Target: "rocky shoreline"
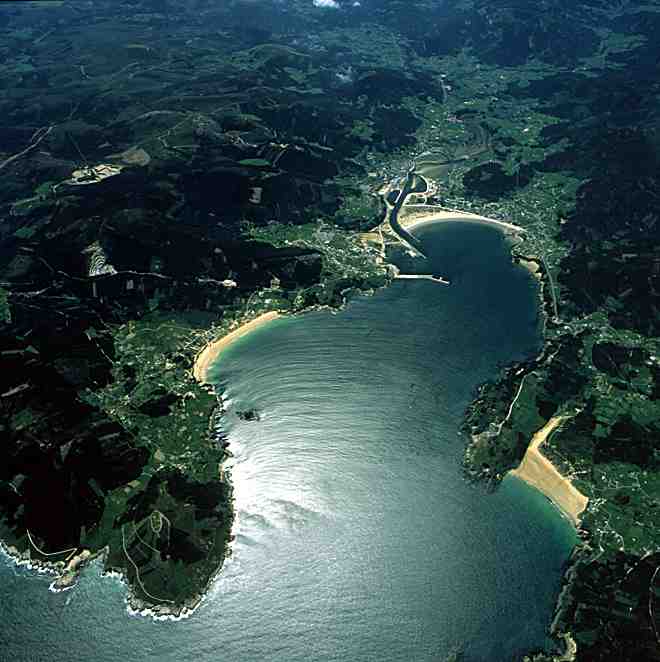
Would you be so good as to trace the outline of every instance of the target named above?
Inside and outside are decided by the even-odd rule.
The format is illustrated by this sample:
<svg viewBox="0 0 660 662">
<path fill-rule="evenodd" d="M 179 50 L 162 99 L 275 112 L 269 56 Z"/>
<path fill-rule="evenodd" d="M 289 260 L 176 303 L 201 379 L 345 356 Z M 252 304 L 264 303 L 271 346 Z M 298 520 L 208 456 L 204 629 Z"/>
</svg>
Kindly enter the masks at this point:
<svg viewBox="0 0 660 662">
<path fill-rule="evenodd" d="M 55 577 L 49 587 L 50 592 L 59 593 L 74 589 L 86 567 L 96 561 L 102 564 L 102 577 L 115 578 L 125 587 L 127 610 L 129 614 L 153 618 L 155 620 L 182 620 L 193 615 L 205 598 L 209 590 L 224 566 L 224 562 L 209 580 L 205 589 L 187 599 L 182 603 L 171 606 L 166 604 L 154 604 L 146 601 L 137 595 L 133 584 L 129 581 L 125 571 L 107 566 L 109 549 L 105 548 L 93 554 L 88 549 L 66 561 L 51 562 L 32 557 L 29 550 L 21 552 L 14 546 L 0 540 L 0 551 L 15 567 L 23 567 L 30 571 Z M 225 548 L 224 556 L 225 562 L 231 559 L 234 537 L 230 536 Z"/>
<path fill-rule="evenodd" d="M 51 562 L 37 558 L 33 558 L 29 550 L 21 552 L 13 545 L 9 545 L 0 540 L 0 552 L 17 567 L 23 567 L 36 573 L 55 576 L 48 589 L 54 592 L 62 592 L 74 588 L 82 571 L 86 565 L 103 554 L 103 551 L 98 554 L 92 555 L 88 550 L 84 550 L 79 554 L 66 561 Z"/>
</svg>

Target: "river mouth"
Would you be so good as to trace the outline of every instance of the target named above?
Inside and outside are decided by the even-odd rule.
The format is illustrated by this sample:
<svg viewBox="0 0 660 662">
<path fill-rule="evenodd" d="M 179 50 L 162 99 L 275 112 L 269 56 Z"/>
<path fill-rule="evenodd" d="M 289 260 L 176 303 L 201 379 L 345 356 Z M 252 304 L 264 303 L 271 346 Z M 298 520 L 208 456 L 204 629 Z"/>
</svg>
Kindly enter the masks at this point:
<svg viewBox="0 0 660 662">
<path fill-rule="evenodd" d="M 493 495 L 465 481 L 460 467 L 466 440 L 458 429 L 476 384 L 493 376 L 500 365 L 535 354 L 540 346 L 537 284 L 523 268 L 512 266 L 506 239 L 495 228 L 467 223 L 442 222 L 414 230 L 429 252 L 432 268 L 451 277 L 451 287 L 427 281 L 398 281 L 371 297 L 359 297 L 336 315 L 323 311 L 271 321 L 225 349 L 209 372 L 226 404 L 222 422 L 231 444 L 237 516 L 233 553 L 194 616 L 172 624 L 128 616 L 124 607 L 126 586 L 101 576 L 98 564 L 86 569 L 77 589 L 59 595 L 46 592 L 49 579 L 0 563 L 7 631 L 11 631 L 11 660 L 28 661 L 35 641 L 48 641 L 51 661 L 69 662 L 72 649 L 91 659 L 270 662 L 437 661 L 460 649 L 468 662 L 504 662 L 544 646 L 565 563 L 576 540 L 574 531 L 543 496 L 516 479 L 507 479 Z M 261 420 L 242 420 L 237 413 L 255 409 Z M 403 270 L 430 265 L 400 262 Z"/>
</svg>

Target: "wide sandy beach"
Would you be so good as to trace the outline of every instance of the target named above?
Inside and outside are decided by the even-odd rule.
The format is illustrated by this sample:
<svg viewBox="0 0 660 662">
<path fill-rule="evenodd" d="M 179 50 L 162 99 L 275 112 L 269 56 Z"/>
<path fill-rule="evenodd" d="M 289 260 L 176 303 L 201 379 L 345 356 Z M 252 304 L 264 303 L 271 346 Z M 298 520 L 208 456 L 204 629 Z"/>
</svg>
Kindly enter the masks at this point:
<svg viewBox="0 0 660 662">
<path fill-rule="evenodd" d="M 216 359 L 222 350 L 236 340 L 251 332 L 260 326 L 280 316 L 280 314 L 274 310 L 260 315 L 252 320 L 243 324 L 223 337 L 209 343 L 196 357 L 193 367 L 193 374 L 196 380 L 202 383 L 206 383 L 207 379 L 208 368 Z"/>
<path fill-rule="evenodd" d="M 551 462 L 540 452 L 540 447 L 554 430 L 564 421 L 566 417 L 558 416 L 550 419 L 545 426 L 535 433 L 522 461 L 518 467 L 509 473 L 523 480 L 540 491 L 550 499 L 573 523 L 577 527 L 579 523 L 579 517 L 586 507 L 589 499 L 576 489 L 568 479 L 561 475 Z"/>
<path fill-rule="evenodd" d="M 430 207 L 423 205 L 417 208 L 411 205 L 402 207 L 405 214 L 404 218 L 399 218 L 400 225 L 408 230 L 427 223 L 452 220 L 469 221 L 482 224 L 493 225 L 500 227 L 504 230 L 509 230 L 517 233 L 525 231 L 523 228 L 507 222 L 458 210 L 434 210 Z"/>
</svg>

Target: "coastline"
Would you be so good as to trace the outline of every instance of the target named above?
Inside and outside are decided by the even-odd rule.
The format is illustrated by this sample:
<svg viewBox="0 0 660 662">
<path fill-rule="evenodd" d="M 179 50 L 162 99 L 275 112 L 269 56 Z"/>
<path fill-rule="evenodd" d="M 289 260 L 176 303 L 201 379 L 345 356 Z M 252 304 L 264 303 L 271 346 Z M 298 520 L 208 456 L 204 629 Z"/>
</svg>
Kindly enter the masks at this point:
<svg viewBox="0 0 660 662">
<path fill-rule="evenodd" d="M 0 553 L 17 567 L 24 567 L 38 574 L 50 575 L 55 577 L 49 586 L 50 591 L 56 593 L 67 591 L 75 586 L 83 568 L 98 556 L 103 554 L 105 550 L 95 554 L 86 549 L 82 549 L 79 553 L 60 561 L 50 561 L 32 557 L 30 550 L 22 552 L 14 545 L 0 539 Z"/>
<path fill-rule="evenodd" d="M 201 383 L 207 383 L 207 375 L 209 367 L 216 359 L 224 348 L 228 346 L 233 342 L 254 330 L 260 326 L 273 320 L 279 317 L 280 313 L 276 311 L 271 311 L 262 314 L 251 320 L 241 325 L 226 335 L 207 344 L 196 356 L 193 365 L 193 375 L 196 380 Z"/>
<path fill-rule="evenodd" d="M 14 546 L 0 540 L 0 554 L 17 567 L 23 567 L 32 572 L 53 577 L 47 589 L 53 593 L 63 593 L 76 587 L 82 571 L 94 561 L 101 563 L 101 576 L 105 578 L 115 578 L 125 587 L 126 593 L 125 602 L 128 614 L 134 616 L 138 615 L 150 617 L 154 620 L 180 620 L 190 617 L 199 606 L 208 592 L 208 589 L 224 565 L 224 563 L 210 579 L 206 589 L 198 595 L 192 597 L 180 605 L 170 606 L 149 604 L 137 597 L 124 571 L 106 567 L 108 548 L 104 548 L 95 553 L 85 550 L 72 558 L 69 562 L 59 561 L 53 562 L 32 558 L 29 551 L 21 552 Z M 231 557 L 231 548 L 228 544 L 225 561 Z"/>
<path fill-rule="evenodd" d="M 570 480 L 561 474 L 551 462 L 541 452 L 540 447 L 567 417 L 563 416 L 554 416 L 542 428 L 535 433 L 521 462 L 517 468 L 510 470 L 509 474 L 517 477 L 538 490 L 553 502 L 562 513 L 578 528 L 580 523 L 580 516 L 587 506 L 589 499 L 573 486 Z"/>
<path fill-rule="evenodd" d="M 521 257 L 517 257 L 517 263 L 531 273 L 537 280 L 542 281 L 542 272 L 538 262 L 532 259 Z"/>
<path fill-rule="evenodd" d="M 416 209 L 410 205 L 402 209 L 411 212 L 399 221 L 402 227 L 411 230 L 417 227 L 428 223 L 457 220 L 460 221 L 469 221 L 486 225 L 494 225 L 499 227 L 506 231 L 511 231 L 517 233 L 521 233 L 525 231 L 523 228 L 507 222 L 471 213 L 458 210 L 433 210 L 426 205 L 422 205 L 423 209 Z"/>
</svg>

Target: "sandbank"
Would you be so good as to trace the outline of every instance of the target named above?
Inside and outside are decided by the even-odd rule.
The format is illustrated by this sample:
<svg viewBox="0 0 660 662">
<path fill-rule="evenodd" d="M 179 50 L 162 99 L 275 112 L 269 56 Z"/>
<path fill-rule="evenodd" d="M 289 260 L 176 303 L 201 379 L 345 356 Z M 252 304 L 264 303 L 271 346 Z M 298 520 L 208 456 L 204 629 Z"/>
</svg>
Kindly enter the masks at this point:
<svg viewBox="0 0 660 662">
<path fill-rule="evenodd" d="M 280 314 L 274 310 L 260 315 L 252 320 L 243 324 L 223 337 L 209 343 L 198 354 L 195 359 L 193 367 L 193 374 L 196 380 L 201 383 L 205 383 L 207 379 L 208 368 L 216 359 L 223 349 L 224 349 L 236 340 L 251 332 L 260 326 L 280 316 Z"/>
<path fill-rule="evenodd" d="M 537 489 L 550 499 L 571 521 L 577 528 L 579 524 L 579 516 L 585 509 L 588 503 L 588 498 L 578 491 L 566 477 L 562 476 L 554 466 L 540 451 L 540 447 L 548 437 L 567 417 L 557 416 L 550 419 L 545 426 L 535 433 L 522 461 L 518 467 L 509 473 L 516 476 Z"/>
</svg>

